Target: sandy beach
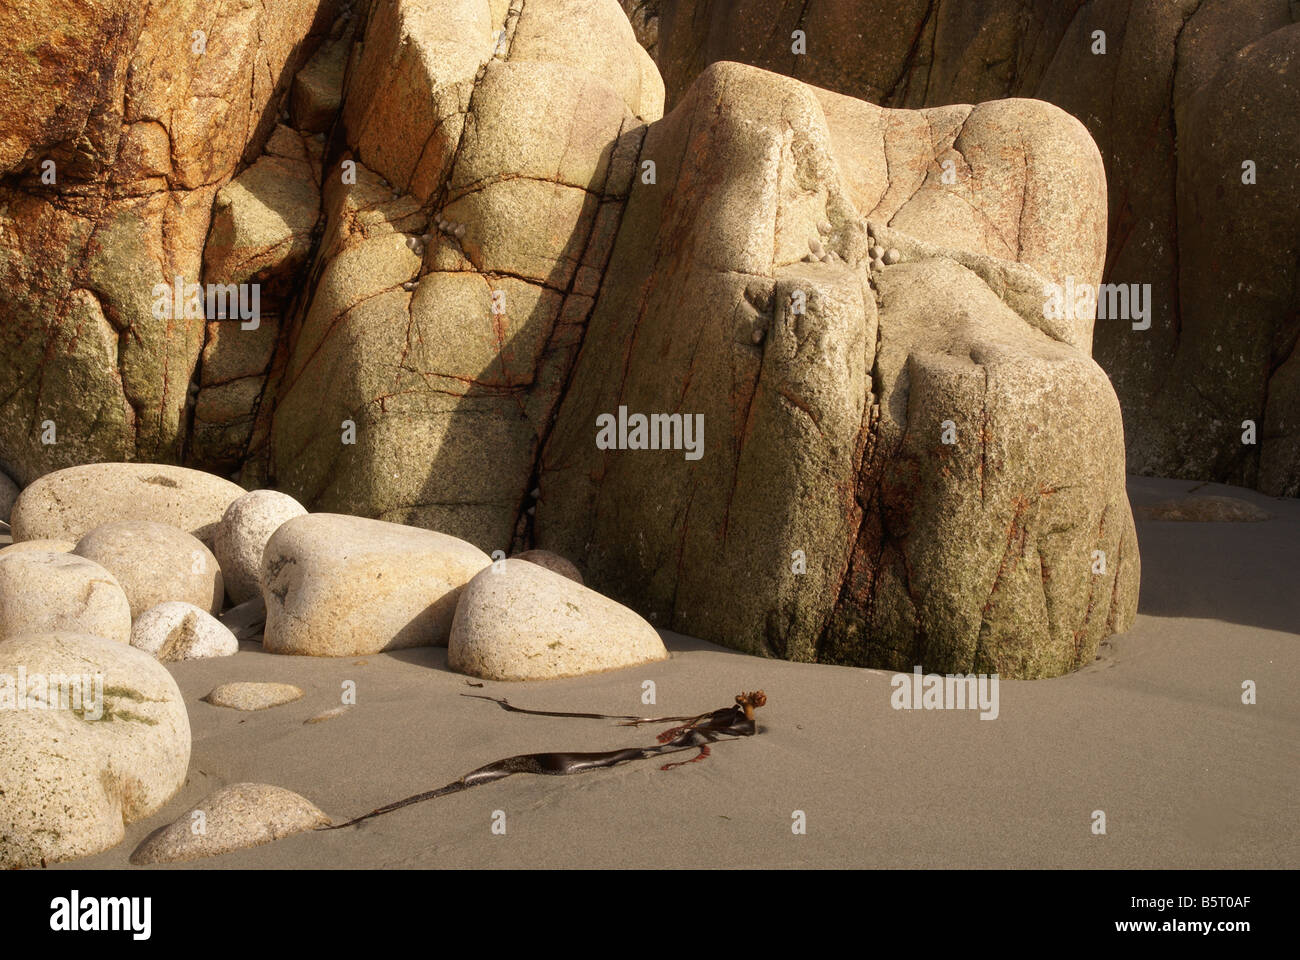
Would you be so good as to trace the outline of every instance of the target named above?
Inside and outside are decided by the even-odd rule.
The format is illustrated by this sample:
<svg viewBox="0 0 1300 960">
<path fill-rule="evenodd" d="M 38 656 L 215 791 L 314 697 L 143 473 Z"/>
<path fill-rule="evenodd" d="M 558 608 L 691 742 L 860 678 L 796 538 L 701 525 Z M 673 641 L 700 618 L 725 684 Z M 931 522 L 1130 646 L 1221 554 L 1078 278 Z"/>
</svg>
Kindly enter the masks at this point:
<svg viewBox="0 0 1300 960">
<path fill-rule="evenodd" d="M 187 784 L 161 811 L 128 827 L 125 842 L 102 854 L 52 868 L 123 868 L 140 840 L 224 784 L 248 781 L 274 784 L 301 793 L 338 821 L 445 783 L 480 765 L 513 754 L 557 750 L 593 751 L 652 744 L 660 727 L 623 728 L 610 721 L 516 715 L 461 693 L 507 696 L 516 706 L 549 710 L 656 715 L 689 714 L 729 705 L 735 693 L 762 687 L 768 696 L 756 738 L 718 743 L 706 761 L 662 772 L 654 759 L 572 777 L 521 776 L 410 807 L 347 830 L 301 834 L 268 845 L 174 866 L 200 868 L 707 868 L 1040 867 L 1139 868 L 1295 867 L 1300 860 L 1293 819 L 1300 778 L 1300 656 L 1300 589 L 1300 503 L 1216 485 L 1133 477 L 1128 488 L 1135 508 L 1188 493 L 1229 495 L 1255 503 L 1272 516 L 1262 523 L 1138 522 L 1143 567 L 1140 612 L 1135 628 L 1103 645 L 1098 661 L 1075 673 L 1051 680 L 1001 681 L 998 719 L 982 721 L 976 711 L 894 710 L 889 672 L 758 659 L 667 632 L 670 661 L 583 678 L 474 688 L 447 667 L 442 647 L 337 659 L 269 655 L 247 641 L 234 657 L 169 664 L 189 707 L 194 745 Z M 216 684 L 232 680 L 287 681 L 305 690 L 297 702 L 257 712 L 241 712 L 200 702 Z M 342 684 L 355 680 L 358 704 L 325 721 L 305 721 L 339 705 Z M 1240 702 L 1244 679 L 1258 684 L 1258 704 Z M 640 704 L 644 680 L 656 682 L 657 704 Z M 1092 834 L 1094 810 L 1105 811 L 1107 835 Z M 807 833 L 792 833 L 793 811 L 805 812 Z M 494 811 L 505 812 L 506 834 L 492 833 Z"/>
</svg>

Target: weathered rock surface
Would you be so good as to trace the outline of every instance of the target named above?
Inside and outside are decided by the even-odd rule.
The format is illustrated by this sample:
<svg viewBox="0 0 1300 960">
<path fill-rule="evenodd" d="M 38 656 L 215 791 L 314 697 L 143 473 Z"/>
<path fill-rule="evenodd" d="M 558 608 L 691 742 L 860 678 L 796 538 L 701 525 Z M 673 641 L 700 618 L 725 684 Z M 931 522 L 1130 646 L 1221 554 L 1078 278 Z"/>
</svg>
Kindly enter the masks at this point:
<svg viewBox="0 0 1300 960">
<path fill-rule="evenodd" d="M 576 369 L 543 457 L 536 520 L 537 545 L 579 560 L 592 586 L 646 613 L 658 624 L 756 653 L 875 666 L 1031 676 L 1056 675 L 1090 660 L 1101 637 L 1130 623 L 1137 602 L 1137 554 L 1125 489 L 1121 415 L 1105 375 L 1088 356 L 1092 315 L 1045 317 L 1044 285 L 1100 275 L 1104 248 L 1104 180 L 1097 151 L 1078 122 L 1046 104 L 1017 100 L 916 112 L 886 110 L 738 64 L 717 64 L 706 70 L 675 110 L 648 132 L 641 154 L 658 162 L 658 186 L 636 184 Z M 704 445 L 693 460 L 679 428 L 676 449 L 596 449 L 593 425 L 620 410 L 704 418 Z M 940 177 L 947 159 L 980 189 L 945 190 Z M 870 249 L 897 250 L 891 266 Z"/>
<path fill-rule="evenodd" d="M 644 124 L 662 112 L 662 84 L 615 0 L 535 0 L 515 6 L 481 0 L 381 3 L 375 9 L 348 81 L 342 112 L 348 150 L 337 159 L 355 163 L 355 184 L 344 183 L 336 164 L 325 178 L 324 203 L 328 221 L 312 273 L 315 282 L 310 303 L 289 334 L 294 346 L 276 390 L 270 467 L 278 486 L 315 510 L 365 513 L 386 520 L 430 526 L 489 549 L 506 549 L 524 517 L 531 470 L 570 367 L 614 240 Z"/>
<path fill-rule="evenodd" d="M 257 490 L 249 493 L 232 502 L 225 513 L 214 537 L 214 551 L 223 573 L 226 591 L 233 604 L 241 604 L 261 595 L 260 573 L 263 551 L 272 534 L 286 521 L 307 512 L 303 506 L 286 494 L 269 490 Z"/>
<path fill-rule="evenodd" d="M 299 687 L 290 684 L 266 682 L 231 682 L 217 686 L 202 699 L 212 705 L 247 711 L 263 710 L 298 700 L 304 693 Z"/>
<path fill-rule="evenodd" d="M 189 421 L 189 388 L 204 336 L 204 315 L 158 300 L 154 285 L 198 282 L 214 197 L 222 186 L 260 153 L 288 96 L 294 73 L 313 54 L 344 4 L 336 0 L 285 0 L 276 4 L 228 3 L 201 16 L 195 4 L 159 4 L 143 0 L 107 0 L 87 6 L 41 0 L 0 10 L 0 282 L 8 292 L 0 338 L 0 458 L 22 484 L 57 468 L 101 460 L 175 460 L 181 456 Z"/>
<path fill-rule="evenodd" d="M 571 580 L 581 585 L 584 583 L 581 573 L 573 563 L 560 555 L 543 550 L 532 549 L 524 551 L 515 555 L 512 559 L 516 559 L 536 564 Z"/>
<path fill-rule="evenodd" d="M 80 540 L 74 552 L 108 570 L 122 587 L 130 603 L 132 619 L 138 618 L 146 611 L 168 601 L 180 601 L 197 606 L 212 614 L 220 612 L 224 599 L 224 586 L 221 569 L 211 551 L 197 538 L 169 524 L 137 520 L 129 520 L 104 524 L 93 529 Z"/>
<path fill-rule="evenodd" d="M 320 656 L 351 656 L 422 645 L 445 644 L 462 587 L 479 571 L 490 564 L 490 558 L 472 545 L 441 533 L 374 520 L 331 514 L 311 514 L 291 519 L 279 527 L 265 547 L 261 578 L 268 613 L 263 643 L 268 652 Z"/>
<path fill-rule="evenodd" d="M 22 551 L 0 555 L 0 644 L 20 634 L 63 632 L 94 635 L 125 644 L 130 638 L 132 619 L 129 601 L 122 587 L 110 572 L 95 562 L 72 554 L 37 551 Z"/>
<path fill-rule="evenodd" d="M 209 544 L 228 505 L 247 492 L 236 484 L 204 472 L 180 467 L 145 463 L 93 463 L 48 473 L 24 489 L 13 509 L 11 520 L 15 542 L 33 539 L 79 540 L 88 532 L 106 523 L 132 520 L 161 522 L 174 526 Z"/>
<path fill-rule="evenodd" d="M 1097 321 L 1096 359 L 1112 378 L 1124 411 L 1130 470 L 1243 483 L 1275 495 L 1300 495 L 1300 291 L 1293 252 L 1300 243 L 1300 223 L 1294 215 L 1300 183 L 1299 10 L 1291 0 L 1136 0 L 1132 3 L 1026 4 L 1019 0 L 988 0 L 977 5 L 889 0 L 781 2 L 777 0 L 660 0 L 655 38 L 669 105 L 680 102 L 692 81 L 713 61 L 741 61 L 884 106 L 917 108 L 1022 95 L 1053 102 L 1083 121 L 1101 149 L 1109 186 L 1107 283 L 1150 285 L 1147 321 L 1115 315 Z M 1243 419 L 1260 426 L 1256 445 L 1241 443 Z M 805 34 L 806 55 L 791 51 L 794 30 Z M 1255 183 L 1243 183 L 1244 162 L 1255 165 Z"/>
<path fill-rule="evenodd" d="M 78 858 L 110 848 L 123 840 L 124 825 L 148 816 L 161 807 L 184 783 L 191 747 L 190 726 L 181 693 L 167 670 L 150 656 L 127 645 L 94 636 L 69 633 L 37 633 L 0 642 L 0 677 L 16 677 L 21 667 L 28 678 L 27 708 L 0 710 L 0 868 L 26 867 Z M 12 687 L 0 685 L 0 697 L 16 695 Z M 68 691 L 90 694 L 78 701 Z M 48 704 L 53 708 L 39 709 L 32 701 Z M 102 675 L 102 687 L 92 680 L 95 675 Z"/>
<path fill-rule="evenodd" d="M 8 522 L 13 505 L 19 495 L 19 487 L 0 469 L 0 521 Z"/>
<path fill-rule="evenodd" d="M 0 459 L 25 482 L 63 457 L 177 455 L 325 509 L 432 527 L 493 552 L 541 547 L 575 559 L 599 588 L 663 625 L 768 655 L 870 665 L 1051 675 L 1088 661 L 1100 637 L 1131 620 L 1138 576 L 1115 394 L 1090 356 L 1095 312 L 1045 310 L 1048 286 L 1096 285 L 1106 261 L 1107 192 L 1102 160 L 1083 125 L 1045 103 L 1026 99 L 894 110 L 734 64 L 704 67 L 720 23 L 734 25 L 743 56 L 759 56 L 801 23 L 816 54 L 773 65 L 896 106 L 983 100 L 1015 90 L 1095 87 L 1076 114 L 1140 120 L 1178 103 L 1178 147 L 1204 145 L 1211 180 L 1232 151 L 1208 91 L 1214 77 L 1263 110 L 1290 101 L 1285 44 L 1225 66 L 1219 54 L 1257 39 L 1230 17 L 1139 3 L 1121 13 L 1124 56 L 1091 61 L 1081 13 L 967 14 L 921 1 L 888 11 L 869 0 L 872 29 L 853 29 L 862 13 L 818 0 L 773 12 L 760 0 L 724 10 L 698 0 L 659 4 L 614 0 L 381 0 L 362 17 L 319 18 L 304 39 L 296 2 L 271 40 L 243 39 L 228 68 L 239 76 L 249 44 L 285 66 L 261 103 L 293 107 L 266 110 L 237 150 L 222 150 L 180 208 L 174 200 L 188 144 L 163 150 L 176 122 L 141 128 L 139 146 L 177 239 L 155 237 L 151 210 L 69 222 L 42 206 L 20 212 L 64 258 L 28 259 L 1 278 L 51 293 L 19 317 L 28 368 L 52 351 L 88 384 L 82 410 L 45 412 L 68 385 L 48 375 L 8 387 L 19 412 L 0 432 Z M 380 560 L 346 556 L 349 536 L 310 545 L 313 592 L 285 556 L 266 589 L 268 645 L 286 652 L 356 654 L 445 637 L 447 625 L 427 611 L 487 561 L 481 553 L 428 597 L 403 572 L 391 596 L 378 588 Z M 1289 472 L 1294 337 L 1254 306 L 1242 397 L 1260 408 L 1261 476 Z M 195 272 L 205 237 L 204 277 L 259 282 L 266 296 L 258 328 L 211 317 L 140 320 L 142 276 Z M 1185 201 L 1168 179 L 1156 190 L 1111 193 L 1112 275 L 1148 261 L 1169 274 L 1169 210 Z M 707 424 L 698 449 L 600 449 L 592 424 L 620 412 L 658 416 L 658 425 Z M 1106 157 L 1142 153 L 1129 186 L 1144 181 L 1166 128 L 1135 121 L 1106 144 Z M 1261 185 L 1258 235 L 1293 250 L 1286 196 Z M 657 20 L 665 63 L 696 63 L 673 76 L 675 111 L 662 120 L 663 84 L 642 47 Z M 1178 69 L 1141 74 L 1135 52 L 1172 47 L 1188 51 Z M 1281 277 L 1263 299 L 1271 305 L 1295 273 L 1282 252 L 1247 275 Z M 1053 43 L 1069 32 L 1080 48 L 1019 46 L 1026 21 Z M 1259 149 L 1273 171 L 1285 166 L 1286 125 Z M 48 421 L 59 431 L 58 453 L 35 451 Z M 1261 95 L 1258 69 L 1284 78 Z M 119 379 L 86 377 L 110 359 Z M 1251 386 L 1277 360 L 1267 391 Z M 1183 222 L 1209 222 L 1196 206 Z"/>
<path fill-rule="evenodd" d="M 192 604 L 178 601 L 169 601 L 150 608 L 136 618 L 131 630 L 130 641 L 131 645 L 153 655 L 160 661 L 166 662 L 227 656 L 238 653 L 238 641 L 232 632 L 208 612 Z"/>
<path fill-rule="evenodd" d="M 516 681 L 569 677 L 665 660 L 669 655 L 655 629 L 635 612 L 563 576 L 534 563 L 513 558 L 479 573 L 465 588 L 458 605 L 449 643 L 448 662 L 452 669 L 486 679 Z"/>
<path fill-rule="evenodd" d="M 241 783 L 220 788 L 206 797 L 191 811 L 147 837 L 131 855 L 131 862 L 136 865 L 185 861 L 218 855 L 271 842 L 290 835 L 330 824 L 330 819 L 306 799 L 286 789 L 265 784 Z M 193 828 L 196 813 L 201 813 L 204 830 L 197 834 Z"/>
<path fill-rule="evenodd" d="M 76 549 L 76 543 L 72 541 L 58 540 L 36 539 L 13 543 L 0 548 L 0 556 L 14 553 L 31 551 L 53 553 L 70 553 Z"/>
</svg>

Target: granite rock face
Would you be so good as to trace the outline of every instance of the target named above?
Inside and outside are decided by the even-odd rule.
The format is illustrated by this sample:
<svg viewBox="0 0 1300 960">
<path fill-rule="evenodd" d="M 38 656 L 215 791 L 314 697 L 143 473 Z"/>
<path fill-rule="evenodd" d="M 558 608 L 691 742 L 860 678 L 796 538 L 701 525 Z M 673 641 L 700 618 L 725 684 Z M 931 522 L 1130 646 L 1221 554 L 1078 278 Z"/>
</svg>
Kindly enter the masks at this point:
<svg viewBox="0 0 1300 960">
<path fill-rule="evenodd" d="M 741 61 L 884 106 L 916 108 L 1024 95 L 1050 101 L 1080 119 L 1099 145 L 1109 182 L 1106 283 L 1145 285 L 1145 315 L 1098 318 L 1095 355 L 1114 383 L 1124 411 L 1130 470 L 1243 484 L 1273 495 L 1300 496 L 1300 295 L 1294 251 L 1300 243 L 1300 221 L 1295 216 L 1300 181 L 1300 7 L 1288 0 L 1149 0 L 1079 4 L 1027 4 L 1019 0 L 944 5 L 926 0 L 811 0 L 797 5 L 770 0 L 659 0 L 655 43 L 669 106 L 681 101 L 693 80 L 714 61 Z M 1256 443 L 1241 442 L 1246 419 L 1257 424 Z M 805 53 L 794 52 L 796 30 L 804 32 Z M 1253 165 L 1253 182 L 1245 183 L 1247 160 Z"/>
<path fill-rule="evenodd" d="M 314 285 L 308 305 L 289 333 L 290 350 L 270 426 L 271 467 L 279 487 L 316 510 L 365 513 L 378 519 L 429 526 L 489 549 L 507 549 L 523 518 L 537 451 L 548 429 L 614 242 L 644 125 L 662 112 L 662 84 L 615 1 L 539 0 L 525 4 L 440 0 L 376 4 L 345 90 L 341 117 L 346 144 L 326 175 L 324 197 L 327 224 L 312 270 Z"/>
<path fill-rule="evenodd" d="M 1104 251 L 1104 180 L 1097 151 L 1078 121 L 1044 103 L 1016 100 L 921 111 L 889 111 L 740 64 L 714 64 L 646 138 L 641 156 L 658 159 L 659 184 L 634 187 L 611 267 L 541 465 L 537 544 L 579 561 L 593 587 L 651 616 L 655 624 L 743 649 L 795 659 L 1029 676 L 1057 675 L 1090 660 L 1100 638 L 1132 621 L 1138 586 L 1137 551 L 1124 485 L 1123 430 L 1114 392 L 1088 353 L 1092 316 L 1044 311 L 1045 290 L 1074 277 L 1096 282 Z M 702 449 L 598 449 L 593 424 L 617 412 L 695 417 Z M 950 192 L 940 180 L 945 159 L 987 188 Z"/>
<path fill-rule="evenodd" d="M 285 0 L 274 5 L 236 2 L 208 11 L 194 0 L 163 4 L 134 0 L 73 4 L 45 1 L 7 6 L 0 16 L 0 282 L 8 292 L 0 336 L 0 464 L 23 485 L 54 469 L 99 460 L 176 461 L 184 452 L 191 402 L 189 387 L 205 337 L 204 316 L 156 295 L 155 286 L 199 283 L 213 202 L 223 185 L 257 157 L 271 133 L 296 71 L 316 49 L 343 6 L 335 0 Z"/>
</svg>

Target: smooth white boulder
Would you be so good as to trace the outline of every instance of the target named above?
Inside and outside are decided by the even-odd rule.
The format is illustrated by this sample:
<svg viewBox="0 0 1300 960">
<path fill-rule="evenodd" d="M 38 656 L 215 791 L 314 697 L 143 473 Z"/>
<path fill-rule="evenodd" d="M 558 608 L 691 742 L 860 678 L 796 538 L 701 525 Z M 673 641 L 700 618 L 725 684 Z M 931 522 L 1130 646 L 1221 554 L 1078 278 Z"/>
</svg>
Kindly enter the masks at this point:
<svg viewBox="0 0 1300 960">
<path fill-rule="evenodd" d="M 72 554 L 30 550 L 0 555 L 0 644 L 19 634 L 38 632 L 66 632 L 90 634 L 125 644 L 129 641 L 132 621 L 129 601 L 122 587 L 109 571 L 91 560 Z"/>
<path fill-rule="evenodd" d="M 527 561 L 513 558 L 477 574 L 463 590 L 450 636 L 448 661 L 452 669 L 486 679 L 514 681 L 566 677 L 621 668 L 667 659 L 668 653 L 656 630 L 634 611 L 551 570 Z"/>
<path fill-rule="evenodd" d="M 261 595 L 260 577 L 262 556 L 267 542 L 283 523 L 295 517 L 306 515 L 307 511 L 296 499 L 277 491 L 257 490 L 244 495 L 230 504 L 216 530 L 214 541 L 214 552 L 224 575 L 226 592 L 233 604 L 237 605 Z"/>
<path fill-rule="evenodd" d="M 267 612 L 263 646 L 269 652 L 321 656 L 350 656 L 446 642 L 461 589 L 480 570 L 492 563 L 487 555 L 469 543 L 441 533 L 377 520 L 332 514 L 311 514 L 291 519 L 279 527 L 264 550 L 261 575 Z"/>
<path fill-rule="evenodd" d="M 168 601 L 152 607 L 136 619 L 132 627 L 130 644 L 164 662 L 211 658 L 233 655 L 240 649 L 234 633 L 206 611 L 192 604 L 180 601 Z"/>
</svg>

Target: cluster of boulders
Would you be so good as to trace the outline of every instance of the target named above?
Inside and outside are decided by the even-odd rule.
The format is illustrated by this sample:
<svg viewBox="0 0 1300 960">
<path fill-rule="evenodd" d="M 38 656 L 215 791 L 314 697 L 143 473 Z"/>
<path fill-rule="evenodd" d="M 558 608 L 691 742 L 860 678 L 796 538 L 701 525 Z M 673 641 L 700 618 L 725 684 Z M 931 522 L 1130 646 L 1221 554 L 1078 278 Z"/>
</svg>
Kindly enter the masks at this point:
<svg viewBox="0 0 1300 960">
<path fill-rule="evenodd" d="M 266 651 L 317 656 L 354 656 L 422 645 L 448 645 L 451 667 L 479 677 L 508 681 L 570 676 L 664 659 L 668 655 L 656 631 L 640 616 L 584 586 L 577 568 L 558 556 L 534 550 L 523 557 L 495 559 L 460 539 L 424 529 L 346 515 L 309 513 L 289 496 L 268 489 L 250 492 L 211 474 L 174 466 L 114 462 L 69 468 L 46 475 L 25 489 L 8 512 L 13 543 L 0 549 L 0 709 L 0 742 L 5 761 L 0 799 L 0 866 L 21 866 L 85 855 L 119 843 L 125 824 L 155 812 L 184 782 L 190 751 L 190 726 L 180 690 L 161 662 L 237 654 L 240 643 L 222 616 L 264 603 Z M 289 684 L 223 683 L 203 698 L 210 704 L 238 709 L 263 709 L 300 698 L 303 691 Z"/>
<path fill-rule="evenodd" d="M 0 279 L 15 291 L 13 321 L 0 324 L 0 465 L 24 485 L 57 468 L 94 461 L 178 461 L 285 493 L 323 514 L 284 535 L 290 557 L 333 537 L 370 537 L 325 515 L 353 514 L 440 531 L 482 550 L 544 548 L 579 563 L 593 587 L 662 626 L 753 653 L 862 666 L 1051 677 L 1090 662 L 1101 639 L 1132 622 L 1140 569 L 1124 487 L 1124 428 L 1114 389 L 1091 355 L 1095 310 L 1048 311 L 1045 290 L 1096 286 L 1106 262 L 1107 198 L 1104 160 L 1082 123 L 1036 100 L 872 103 L 737 62 L 683 67 L 681 37 L 731 22 L 762 50 L 793 32 L 753 28 L 795 17 L 794 9 L 695 17 L 653 0 L 286 0 L 271 19 L 261 7 L 224 11 L 176 71 L 153 52 L 175 42 L 173 18 L 149 0 L 117 0 L 96 11 L 52 11 L 62 43 L 0 31 L 0 54 L 13 48 L 27 108 L 21 116 L 0 96 L 0 175 Z M 267 643 L 288 650 L 323 650 L 320 630 L 298 620 L 304 602 L 341 617 L 330 643 L 372 645 L 394 625 L 353 616 L 333 583 L 372 562 L 357 556 L 313 580 L 323 592 L 271 602 Z M 594 438 L 592 423 L 621 409 L 707 424 L 691 457 L 666 447 L 612 449 Z M 891 30 L 835 31 L 838 7 L 809 2 L 805 62 L 849 63 L 857 46 L 887 41 Z M 148 290 L 155 283 L 207 286 L 209 310 L 157 310 Z M 436 578 L 465 574 L 428 540 L 401 547 Z M 237 575 L 212 542 L 230 598 L 248 596 L 254 565 Z M 37 83 L 85 85 L 71 116 Z M 649 54 L 662 24 L 670 97 Z M 103 124 L 85 127 L 82 100 L 105 109 Z M 62 171 L 52 184 L 38 176 L 47 155 Z M 114 43 L 97 50 L 87 37 L 114 29 Z M 1261 422 L 1265 445 L 1291 429 Z M 137 529 L 128 532 L 141 551 L 157 536 Z M 427 624 L 449 624 L 449 602 Z"/>
</svg>

